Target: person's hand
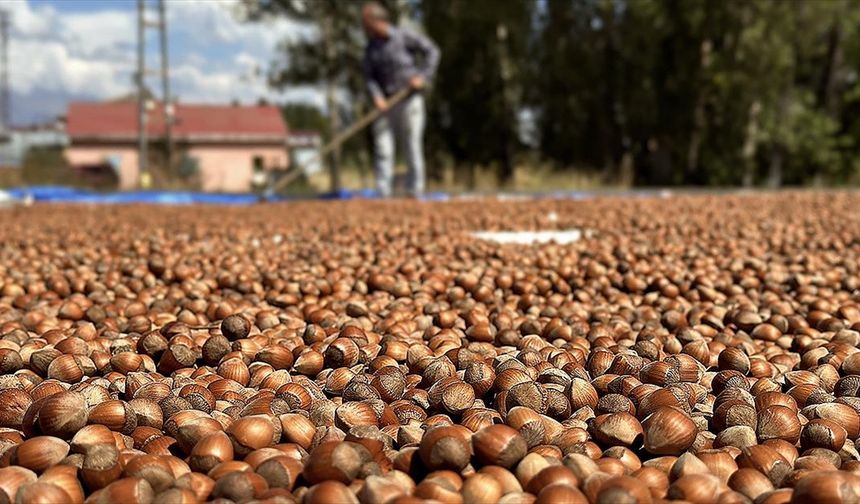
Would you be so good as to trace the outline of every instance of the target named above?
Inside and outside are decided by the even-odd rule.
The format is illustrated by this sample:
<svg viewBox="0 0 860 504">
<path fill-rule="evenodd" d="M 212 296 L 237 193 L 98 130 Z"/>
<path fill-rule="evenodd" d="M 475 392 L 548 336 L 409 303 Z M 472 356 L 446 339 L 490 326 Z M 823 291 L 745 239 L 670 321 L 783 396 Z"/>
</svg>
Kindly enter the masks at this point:
<svg viewBox="0 0 860 504">
<path fill-rule="evenodd" d="M 425 86 L 425 81 L 423 77 L 419 75 L 416 75 L 411 78 L 409 82 L 410 86 L 413 90 L 422 90 Z"/>
<path fill-rule="evenodd" d="M 388 106 L 387 100 L 384 97 L 380 96 L 375 96 L 373 100 L 374 101 L 374 105 L 376 109 L 383 112 L 387 110 Z"/>
</svg>

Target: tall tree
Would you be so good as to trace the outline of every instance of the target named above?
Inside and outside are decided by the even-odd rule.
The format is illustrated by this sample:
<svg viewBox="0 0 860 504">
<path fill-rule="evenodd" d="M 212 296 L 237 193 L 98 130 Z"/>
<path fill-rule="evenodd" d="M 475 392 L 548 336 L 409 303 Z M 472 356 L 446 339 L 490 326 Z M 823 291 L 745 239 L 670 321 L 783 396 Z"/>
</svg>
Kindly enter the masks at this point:
<svg viewBox="0 0 860 504">
<path fill-rule="evenodd" d="M 511 182 L 514 172 L 514 157 L 519 147 L 519 113 L 521 109 L 523 78 L 534 3 L 528 0 L 510 0 L 503 2 L 488 0 L 454 0 L 443 2 L 423 0 L 420 5 L 420 14 L 429 36 L 437 42 L 442 52 L 442 62 L 435 84 L 435 91 L 430 109 L 431 134 L 439 136 L 457 164 L 468 168 L 468 182 L 474 183 L 474 168 L 479 165 L 495 165 L 500 184 Z"/>
</svg>

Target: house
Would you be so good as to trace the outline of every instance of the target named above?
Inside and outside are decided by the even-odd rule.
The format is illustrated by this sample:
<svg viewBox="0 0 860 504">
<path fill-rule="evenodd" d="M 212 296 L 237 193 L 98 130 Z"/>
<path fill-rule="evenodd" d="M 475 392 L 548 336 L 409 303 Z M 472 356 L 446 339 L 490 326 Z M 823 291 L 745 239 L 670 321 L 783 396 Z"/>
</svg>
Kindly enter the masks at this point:
<svg viewBox="0 0 860 504">
<path fill-rule="evenodd" d="M 172 135 L 174 150 L 174 165 L 179 165 L 179 170 L 191 168 L 198 175 L 202 191 L 242 192 L 250 190 L 255 170 L 286 170 L 289 166 L 287 147 L 288 129 L 279 109 L 271 105 L 204 105 L 179 103 L 175 107 Z M 110 166 L 116 172 L 120 189 L 138 188 L 138 104 L 129 100 L 108 102 L 81 102 L 69 104 L 66 128 L 69 143 L 64 155 L 71 166 Z M 147 123 L 147 135 L 150 141 L 148 158 L 151 164 L 163 150 L 165 127 L 163 108 L 157 104 L 149 109 Z"/>
<path fill-rule="evenodd" d="M 21 168 L 28 151 L 32 148 L 59 148 L 67 144 L 67 141 L 61 120 L 54 123 L 39 124 L 23 127 L 10 128 L 6 133 L 0 136 L 0 168 Z"/>
</svg>

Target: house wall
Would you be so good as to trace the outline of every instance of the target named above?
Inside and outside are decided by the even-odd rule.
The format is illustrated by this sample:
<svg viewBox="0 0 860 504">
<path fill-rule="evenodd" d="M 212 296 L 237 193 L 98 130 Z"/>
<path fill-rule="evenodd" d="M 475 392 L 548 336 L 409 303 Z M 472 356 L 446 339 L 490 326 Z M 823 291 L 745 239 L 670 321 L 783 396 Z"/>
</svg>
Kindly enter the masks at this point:
<svg viewBox="0 0 860 504">
<path fill-rule="evenodd" d="M 266 170 L 289 167 L 289 158 L 285 147 L 253 146 L 240 145 L 226 146 L 199 145 L 183 148 L 185 154 L 197 160 L 200 173 L 201 186 L 202 191 L 243 192 L 250 190 L 253 172 L 254 157 L 261 157 Z M 136 189 L 138 185 L 138 159 L 136 146 L 93 146 L 71 145 L 65 151 L 66 159 L 71 165 L 102 164 L 114 157 L 119 160 L 119 189 L 124 190 Z"/>
<path fill-rule="evenodd" d="M 65 156 L 70 166 L 104 164 L 115 158 L 119 161 L 119 189 L 128 190 L 137 188 L 138 182 L 138 157 L 136 147 L 130 146 L 87 146 L 73 145 L 66 148 Z"/>
<path fill-rule="evenodd" d="M 254 157 L 262 157 L 264 169 L 268 170 L 288 167 L 289 161 L 285 147 L 247 146 L 190 146 L 186 151 L 187 156 L 197 159 L 203 191 L 241 192 L 250 191 L 253 173 Z"/>
</svg>

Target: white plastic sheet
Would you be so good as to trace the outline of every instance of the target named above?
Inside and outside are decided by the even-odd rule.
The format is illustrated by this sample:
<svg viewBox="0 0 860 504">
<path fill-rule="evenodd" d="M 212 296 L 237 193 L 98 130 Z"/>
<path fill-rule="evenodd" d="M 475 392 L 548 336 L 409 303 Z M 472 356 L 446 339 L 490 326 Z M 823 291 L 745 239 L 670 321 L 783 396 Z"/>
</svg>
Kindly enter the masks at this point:
<svg viewBox="0 0 860 504">
<path fill-rule="evenodd" d="M 473 232 L 472 235 L 479 239 L 505 244 L 518 244 L 527 245 L 554 242 L 560 244 L 568 244 L 576 241 L 589 234 L 579 229 L 569 229 L 567 230 L 520 231 L 481 231 Z"/>
</svg>

